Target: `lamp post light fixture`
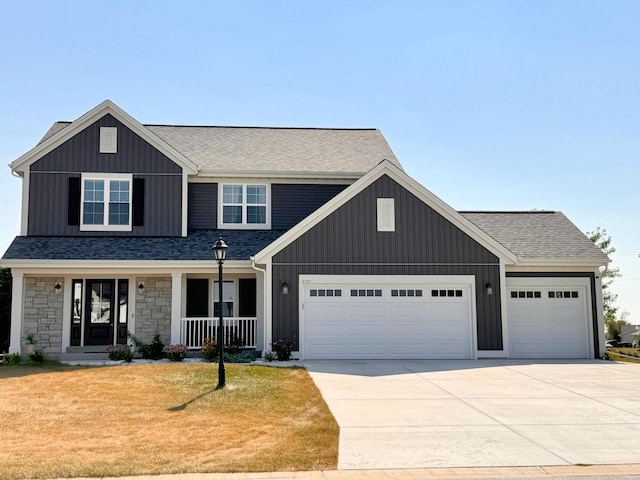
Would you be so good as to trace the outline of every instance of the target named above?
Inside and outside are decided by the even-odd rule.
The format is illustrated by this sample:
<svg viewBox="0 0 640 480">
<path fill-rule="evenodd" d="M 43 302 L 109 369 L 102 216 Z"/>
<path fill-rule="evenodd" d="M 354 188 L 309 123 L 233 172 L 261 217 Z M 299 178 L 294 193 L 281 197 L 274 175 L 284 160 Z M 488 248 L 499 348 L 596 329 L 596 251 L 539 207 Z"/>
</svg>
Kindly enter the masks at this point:
<svg viewBox="0 0 640 480">
<path fill-rule="evenodd" d="M 220 237 L 212 247 L 215 259 L 218 263 L 219 291 L 219 316 L 218 335 L 219 355 L 218 388 L 222 388 L 226 385 L 226 380 L 224 364 L 224 338 L 223 315 L 223 264 L 225 260 L 228 247 L 221 237 Z"/>
</svg>

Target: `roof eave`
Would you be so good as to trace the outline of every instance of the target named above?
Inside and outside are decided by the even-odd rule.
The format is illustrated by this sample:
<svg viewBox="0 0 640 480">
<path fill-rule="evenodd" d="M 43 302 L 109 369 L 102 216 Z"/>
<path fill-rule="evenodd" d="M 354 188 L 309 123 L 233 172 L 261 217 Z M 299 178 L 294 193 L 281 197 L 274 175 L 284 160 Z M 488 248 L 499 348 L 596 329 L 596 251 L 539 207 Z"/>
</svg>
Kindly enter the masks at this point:
<svg viewBox="0 0 640 480">
<path fill-rule="evenodd" d="M 592 258 L 553 258 L 519 257 L 517 262 L 513 267 L 586 267 L 593 268 L 605 266 L 607 262 L 605 260 Z"/>
</svg>

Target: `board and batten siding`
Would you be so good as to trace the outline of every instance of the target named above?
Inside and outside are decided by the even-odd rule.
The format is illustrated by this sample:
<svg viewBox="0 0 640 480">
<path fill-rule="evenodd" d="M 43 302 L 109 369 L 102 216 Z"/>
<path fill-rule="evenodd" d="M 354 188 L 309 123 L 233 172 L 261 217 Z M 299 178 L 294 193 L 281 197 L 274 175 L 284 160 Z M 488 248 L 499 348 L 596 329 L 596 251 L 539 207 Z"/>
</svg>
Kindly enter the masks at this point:
<svg viewBox="0 0 640 480">
<path fill-rule="evenodd" d="M 291 228 L 330 200 L 336 195 L 345 189 L 349 185 L 319 184 L 271 184 L 271 208 L 272 228 L 284 230 Z"/>
<path fill-rule="evenodd" d="M 106 232 L 81 232 L 78 226 L 68 225 L 69 177 L 80 177 L 81 173 L 128 173 L 145 181 L 144 212 L 144 225 L 132 227 L 131 232 L 107 232 L 108 236 L 125 235 L 150 236 L 181 236 L 182 168 L 176 164 L 112 116 L 106 115 L 53 150 L 30 166 L 28 235 L 85 235 L 89 236 L 104 235 Z M 100 127 L 118 127 L 118 152 L 113 154 L 99 154 Z"/>
<path fill-rule="evenodd" d="M 299 338 L 298 278 L 300 274 L 353 275 L 475 275 L 476 281 L 477 344 L 479 350 L 502 350 L 503 346 L 500 299 L 500 278 L 499 259 L 489 251 L 389 177 L 384 175 L 273 257 L 273 338 Z M 395 198 L 395 232 L 377 232 L 376 198 Z M 285 281 L 289 286 L 289 295 L 283 295 L 278 287 Z M 493 295 L 486 295 L 484 287 L 488 281 L 493 286 Z"/>
</svg>

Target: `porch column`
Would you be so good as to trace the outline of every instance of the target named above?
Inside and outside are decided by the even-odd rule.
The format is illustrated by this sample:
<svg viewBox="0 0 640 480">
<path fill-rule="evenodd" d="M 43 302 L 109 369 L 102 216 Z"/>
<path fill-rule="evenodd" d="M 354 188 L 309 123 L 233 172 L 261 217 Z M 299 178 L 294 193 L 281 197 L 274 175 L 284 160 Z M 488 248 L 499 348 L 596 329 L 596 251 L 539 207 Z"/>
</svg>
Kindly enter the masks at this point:
<svg viewBox="0 0 640 480">
<path fill-rule="evenodd" d="M 24 274 L 21 272 L 16 272 L 12 271 L 12 289 L 11 312 L 10 344 L 9 349 L 9 353 L 21 353 L 21 345 L 22 323 L 23 315 L 24 293 Z"/>
<path fill-rule="evenodd" d="M 175 273 L 172 273 L 172 285 L 171 308 L 171 344 L 177 344 L 181 343 L 180 335 L 181 325 L 182 299 L 182 278 L 183 274 L 181 272 Z"/>
</svg>

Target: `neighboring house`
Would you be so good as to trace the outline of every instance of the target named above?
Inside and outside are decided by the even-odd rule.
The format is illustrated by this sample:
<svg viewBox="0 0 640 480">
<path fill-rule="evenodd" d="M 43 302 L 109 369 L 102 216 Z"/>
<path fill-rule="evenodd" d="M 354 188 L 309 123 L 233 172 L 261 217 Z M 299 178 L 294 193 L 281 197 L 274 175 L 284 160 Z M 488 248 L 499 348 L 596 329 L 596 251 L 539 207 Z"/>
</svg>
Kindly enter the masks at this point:
<svg viewBox="0 0 640 480">
<path fill-rule="evenodd" d="M 621 343 L 637 344 L 640 334 L 640 325 L 621 325 L 620 338 Z"/>
<path fill-rule="evenodd" d="M 267 352 L 273 339 L 293 339 L 300 359 L 393 358 L 462 359 L 484 358 L 595 358 L 604 351 L 600 269 L 608 260 L 561 212 L 458 212 L 407 175 L 378 129 L 257 128 L 143 125 L 108 100 L 73 122 L 57 122 L 34 148 L 9 165 L 23 181 L 21 234 L 11 243 L 0 264 L 13 270 L 11 352 L 21 352 L 24 334 L 34 332 L 47 355 L 62 357 L 71 352 L 104 352 L 105 346 L 127 341 L 127 330 L 147 342 L 157 330 L 166 343 L 183 343 L 196 349 L 209 334 L 222 307 L 229 332 L 242 338 L 247 346 Z M 221 236 L 230 247 L 224 267 L 223 299 L 218 299 L 218 269 L 210 247 Z"/>
</svg>

